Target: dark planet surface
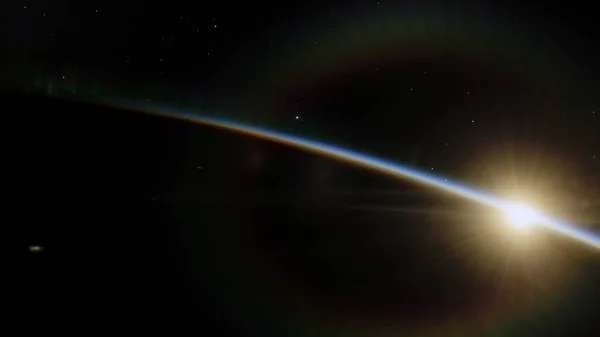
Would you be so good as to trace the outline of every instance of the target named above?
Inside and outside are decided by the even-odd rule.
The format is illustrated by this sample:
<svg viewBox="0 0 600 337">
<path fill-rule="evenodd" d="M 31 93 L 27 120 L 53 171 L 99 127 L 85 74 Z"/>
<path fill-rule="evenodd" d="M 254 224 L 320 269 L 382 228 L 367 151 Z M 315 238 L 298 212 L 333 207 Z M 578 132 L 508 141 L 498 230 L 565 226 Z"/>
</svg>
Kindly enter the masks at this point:
<svg viewBox="0 0 600 337">
<path fill-rule="evenodd" d="M 218 335 L 276 335 L 282 331 L 273 321 L 285 321 L 279 315 L 373 322 L 380 324 L 439 324 L 450 317 L 467 320 L 478 312 L 511 313 L 549 299 L 564 309 L 545 314 L 548 321 L 540 328 L 560 335 L 568 331 L 585 331 L 599 306 L 592 294 L 600 290 L 597 253 L 553 233 L 540 231 L 529 242 L 544 242 L 540 252 L 507 234 L 494 211 L 458 197 L 277 144 L 177 121 L 79 102 L 29 96 L 3 94 L 2 101 L 8 108 L 4 138 L 8 187 L 5 192 L 14 200 L 7 216 L 17 216 L 20 237 L 13 242 L 23 247 L 18 263 L 20 309 L 26 312 L 39 305 L 30 316 L 49 326 L 62 326 L 49 312 L 59 313 L 86 326 L 112 329 L 118 326 L 140 332 L 158 329 Z M 510 271 L 505 267 L 508 253 L 513 254 Z M 28 246 L 44 247 L 33 255 Z M 571 320 L 568 325 L 554 317 L 567 317 Z"/>
</svg>

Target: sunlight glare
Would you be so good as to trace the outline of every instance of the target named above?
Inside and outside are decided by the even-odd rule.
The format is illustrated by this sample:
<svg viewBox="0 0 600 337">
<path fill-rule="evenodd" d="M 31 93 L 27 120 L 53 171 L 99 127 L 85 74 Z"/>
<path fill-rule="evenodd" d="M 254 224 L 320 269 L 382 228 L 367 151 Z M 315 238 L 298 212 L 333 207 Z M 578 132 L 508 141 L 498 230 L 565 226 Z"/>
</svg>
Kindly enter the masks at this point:
<svg viewBox="0 0 600 337">
<path fill-rule="evenodd" d="M 540 216 L 538 211 L 531 207 L 525 204 L 519 203 L 512 203 L 504 207 L 504 210 L 508 223 L 512 226 L 519 229 L 526 228 L 534 223 L 539 220 Z"/>
</svg>

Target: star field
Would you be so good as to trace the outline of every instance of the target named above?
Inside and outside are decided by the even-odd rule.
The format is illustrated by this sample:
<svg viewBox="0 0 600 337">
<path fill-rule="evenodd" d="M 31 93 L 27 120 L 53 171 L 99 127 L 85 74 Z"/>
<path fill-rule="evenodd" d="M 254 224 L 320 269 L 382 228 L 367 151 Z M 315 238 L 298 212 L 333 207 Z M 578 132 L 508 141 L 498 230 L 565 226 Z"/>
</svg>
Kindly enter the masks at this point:
<svg viewBox="0 0 600 337">
<path fill-rule="evenodd" d="M 77 4 L 66 2 L 35 1 L 19 4 L 9 3 L 10 19 L 6 21 L 3 49 L 9 60 L 23 55 L 54 68 L 49 75 L 72 85 L 86 76 L 91 80 L 95 74 L 107 75 L 127 88 L 126 96 L 146 105 L 165 101 L 158 93 L 164 88 L 174 89 L 168 102 L 192 101 L 192 105 L 208 109 L 225 107 L 242 110 L 245 118 L 265 119 L 306 132 L 328 129 L 334 130 L 328 135 L 353 144 L 353 138 L 362 139 L 359 134 L 372 134 L 368 148 L 386 155 L 397 156 L 386 148 L 397 135 L 397 123 L 407 124 L 416 133 L 428 133 L 428 139 L 420 139 L 418 145 L 397 158 L 427 167 L 432 166 L 453 176 L 457 169 L 447 164 L 449 153 L 464 152 L 489 134 L 500 112 L 509 120 L 506 128 L 531 138 L 547 139 L 547 147 L 560 146 L 574 138 L 586 135 L 586 142 L 572 141 L 581 149 L 574 160 L 588 173 L 598 169 L 597 150 L 594 140 L 599 125 L 595 112 L 599 104 L 597 75 L 590 70 L 584 83 L 550 83 L 543 87 L 513 79 L 504 79 L 473 63 L 454 64 L 434 58 L 407 60 L 402 68 L 398 62 L 375 58 L 368 62 L 372 71 L 360 68 L 338 75 L 336 83 L 324 85 L 317 90 L 313 87 L 301 88 L 280 98 L 267 109 L 241 97 L 254 96 L 253 100 L 270 101 L 273 97 L 262 98 L 252 91 L 252 77 L 224 75 L 238 72 L 257 50 L 267 54 L 282 42 L 273 32 L 281 30 L 298 35 L 302 23 L 308 17 L 331 17 L 331 21 L 311 38 L 318 50 L 331 54 L 339 53 L 339 48 L 318 35 L 341 30 L 334 22 L 341 5 L 292 4 L 284 6 L 272 3 L 244 5 L 233 10 L 227 5 L 194 5 L 184 2 L 167 6 L 138 2 Z M 574 65 L 589 59 L 589 54 L 581 54 L 592 31 L 586 24 L 581 31 L 566 29 L 568 22 L 554 23 L 555 14 L 549 10 L 542 20 L 531 14 L 538 9 L 515 5 L 490 3 L 484 11 L 502 24 L 509 25 L 527 35 L 550 29 L 561 33 L 554 42 L 554 49 L 568 56 Z M 350 9 L 359 11 L 393 9 L 394 5 L 383 2 L 366 2 L 352 5 Z M 567 42 L 574 36 L 583 43 L 574 47 Z M 503 109 L 516 111 L 499 112 L 498 104 L 506 104 Z M 295 49 L 302 54 L 302 45 L 297 43 Z M 566 11 L 569 18 L 579 11 Z M 519 132 L 520 125 L 528 126 Z"/>
</svg>

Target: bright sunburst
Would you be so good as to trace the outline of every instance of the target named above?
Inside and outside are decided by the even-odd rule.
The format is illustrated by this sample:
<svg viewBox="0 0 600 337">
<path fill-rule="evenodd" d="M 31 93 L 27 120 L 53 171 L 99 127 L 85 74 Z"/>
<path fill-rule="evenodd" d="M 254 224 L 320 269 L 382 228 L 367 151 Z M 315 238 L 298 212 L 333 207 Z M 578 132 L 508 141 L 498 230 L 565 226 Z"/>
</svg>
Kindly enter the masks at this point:
<svg viewBox="0 0 600 337">
<path fill-rule="evenodd" d="M 512 203 L 505 206 L 504 210 L 506 218 L 509 224 L 516 228 L 525 228 L 537 222 L 540 218 L 540 214 L 537 210 L 532 207 L 522 203 Z"/>
</svg>

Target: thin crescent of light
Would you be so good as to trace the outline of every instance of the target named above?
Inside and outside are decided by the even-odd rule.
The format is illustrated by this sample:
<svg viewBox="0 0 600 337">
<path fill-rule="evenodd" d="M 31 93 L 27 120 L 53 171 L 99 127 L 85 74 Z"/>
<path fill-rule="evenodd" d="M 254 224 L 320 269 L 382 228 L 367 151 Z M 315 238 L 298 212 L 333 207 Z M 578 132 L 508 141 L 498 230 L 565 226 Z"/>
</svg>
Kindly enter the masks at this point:
<svg viewBox="0 0 600 337">
<path fill-rule="evenodd" d="M 443 178 L 413 169 L 395 162 L 336 146 L 277 131 L 267 129 L 246 124 L 208 116 L 201 116 L 193 112 L 176 111 L 171 108 L 156 108 L 140 107 L 135 104 L 125 104 L 120 107 L 131 109 L 137 112 L 179 120 L 226 130 L 302 149 L 334 158 L 343 161 L 391 175 L 395 177 L 413 180 L 478 202 L 501 210 L 505 210 L 510 201 Z M 587 244 L 600 250 L 600 234 L 578 227 L 563 220 L 557 219 L 546 214 L 540 214 L 538 218 L 539 224 L 560 233 Z"/>
</svg>

